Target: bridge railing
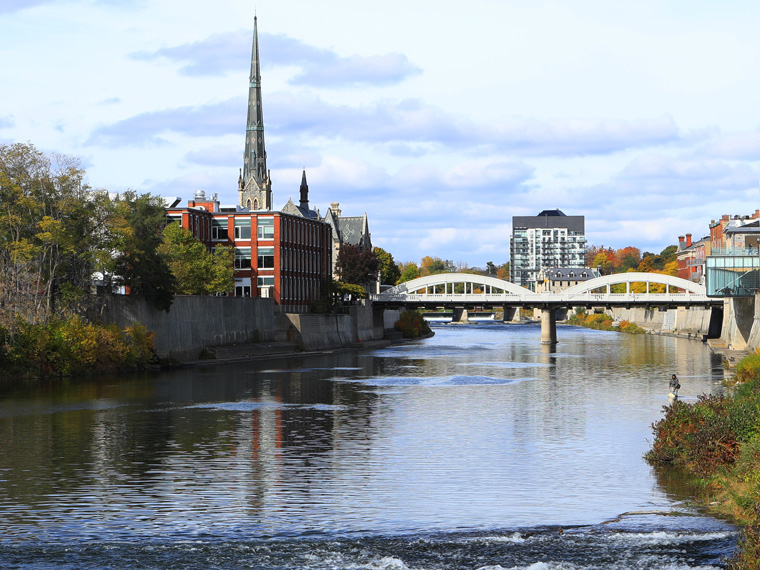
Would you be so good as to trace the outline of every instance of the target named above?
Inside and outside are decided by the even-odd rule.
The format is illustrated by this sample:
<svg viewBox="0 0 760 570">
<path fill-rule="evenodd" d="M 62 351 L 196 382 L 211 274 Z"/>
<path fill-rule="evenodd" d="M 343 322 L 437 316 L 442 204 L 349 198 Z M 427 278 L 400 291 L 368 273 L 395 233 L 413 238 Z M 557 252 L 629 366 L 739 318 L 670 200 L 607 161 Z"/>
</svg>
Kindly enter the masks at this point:
<svg viewBox="0 0 760 570">
<path fill-rule="evenodd" d="M 677 303 L 682 302 L 686 304 L 714 302 L 715 300 L 701 294 L 687 293 L 595 293 L 588 292 L 571 294 L 561 293 L 552 293 L 512 294 L 508 293 L 494 294 L 409 294 L 385 295 L 371 295 L 369 300 L 378 301 L 404 303 L 475 303 L 528 305 L 533 304 L 584 304 L 596 302 L 601 304 L 608 303 L 620 304 L 625 303 L 644 305 L 648 303 Z"/>
</svg>

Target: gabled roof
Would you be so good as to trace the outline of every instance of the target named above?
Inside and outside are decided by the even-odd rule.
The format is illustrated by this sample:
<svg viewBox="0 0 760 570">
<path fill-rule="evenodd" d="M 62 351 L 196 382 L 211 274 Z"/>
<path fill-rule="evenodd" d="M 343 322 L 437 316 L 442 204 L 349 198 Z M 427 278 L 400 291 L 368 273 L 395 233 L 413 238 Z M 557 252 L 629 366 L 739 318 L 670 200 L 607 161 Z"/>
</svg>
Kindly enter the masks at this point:
<svg viewBox="0 0 760 570">
<path fill-rule="evenodd" d="M 371 245 L 369 234 L 367 217 L 366 212 L 363 216 L 352 217 L 336 216 L 331 208 L 329 209 L 323 220 L 332 226 L 333 230 L 333 239 L 341 244 L 360 245 L 365 245 L 366 242 Z"/>
<path fill-rule="evenodd" d="M 319 220 L 320 216 L 318 211 L 304 208 L 294 203 L 290 197 L 288 201 L 281 211 L 288 214 L 299 216 L 305 218 L 311 219 L 315 219 Z"/>
</svg>

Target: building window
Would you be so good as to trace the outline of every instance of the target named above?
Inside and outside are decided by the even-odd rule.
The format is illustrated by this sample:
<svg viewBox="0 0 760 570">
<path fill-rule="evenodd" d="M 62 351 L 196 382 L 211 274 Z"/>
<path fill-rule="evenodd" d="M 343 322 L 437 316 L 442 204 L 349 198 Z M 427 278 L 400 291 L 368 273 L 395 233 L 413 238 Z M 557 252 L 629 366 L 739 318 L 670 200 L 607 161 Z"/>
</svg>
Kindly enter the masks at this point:
<svg viewBox="0 0 760 570">
<path fill-rule="evenodd" d="M 259 269 L 274 268 L 274 247 L 258 247 L 258 255 L 257 266 Z"/>
<path fill-rule="evenodd" d="M 251 222 L 250 218 L 242 219 L 244 218 L 235 218 L 235 224 L 234 231 L 235 239 L 246 240 L 251 240 Z"/>
<path fill-rule="evenodd" d="M 258 223 L 257 234 L 258 239 L 274 239 L 274 218 L 258 218 L 257 223 Z"/>
<path fill-rule="evenodd" d="M 212 240 L 224 241 L 228 240 L 228 232 L 227 219 L 220 220 L 214 219 L 212 221 Z"/>
<path fill-rule="evenodd" d="M 246 269 L 251 267 L 251 248 L 249 247 L 247 248 L 235 248 L 235 269 Z"/>
<path fill-rule="evenodd" d="M 259 288 L 266 287 L 270 287 L 274 286 L 274 276 L 259 276 L 257 279 L 257 283 Z"/>
</svg>

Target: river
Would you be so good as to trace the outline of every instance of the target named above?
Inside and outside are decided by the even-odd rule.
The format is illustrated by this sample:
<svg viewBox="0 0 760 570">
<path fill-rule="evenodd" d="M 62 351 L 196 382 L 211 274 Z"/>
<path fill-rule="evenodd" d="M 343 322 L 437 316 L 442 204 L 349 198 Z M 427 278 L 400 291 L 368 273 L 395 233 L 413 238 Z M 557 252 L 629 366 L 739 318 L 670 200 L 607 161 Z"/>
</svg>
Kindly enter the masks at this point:
<svg viewBox="0 0 760 570">
<path fill-rule="evenodd" d="M 637 336 L 560 326 L 557 347 L 541 346 L 538 326 L 490 324 L 436 326 L 433 338 L 375 350 L 181 369 L 163 373 L 15 383 L 0 388 L 0 565 L 4 568 L 102 569 L 121 568 L 162 569 L 526 569 L 535 570 L 720 568 L 735 546 L 738 531 L 727 523 L 695 511 L 678 484 L 659 479 L 642 458 L 651 441 L 651 423 L 661 418 L 671 372 L 679 375 L 683 400 L 721 390 L 724 369 L 703 343 L 669 337 Z"/>
</svg>

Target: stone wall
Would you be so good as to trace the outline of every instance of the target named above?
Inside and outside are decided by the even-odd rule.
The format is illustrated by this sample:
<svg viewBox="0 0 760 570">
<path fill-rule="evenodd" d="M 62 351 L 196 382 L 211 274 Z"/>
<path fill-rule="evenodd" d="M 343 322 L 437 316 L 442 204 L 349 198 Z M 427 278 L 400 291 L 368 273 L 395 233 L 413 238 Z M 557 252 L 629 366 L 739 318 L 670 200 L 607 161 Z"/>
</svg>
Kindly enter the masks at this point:
<svg viewBox="0 0 760 570">
<path fill-rule="evenodd" d="M 114 323 L 123 328 L 138 322 L 155 332 L 156 351 L 161 358 L 185 361 L 197 359 L 203 348 L 208 346 L 274 340 L 274 300 L 258 298 L 199 296 L 176 296 L 169 312 L 155 310 L 149 303 L 137 297 L 114 295 L 109 298 L 101 317 L 104 323 Z"/>
</svg>

